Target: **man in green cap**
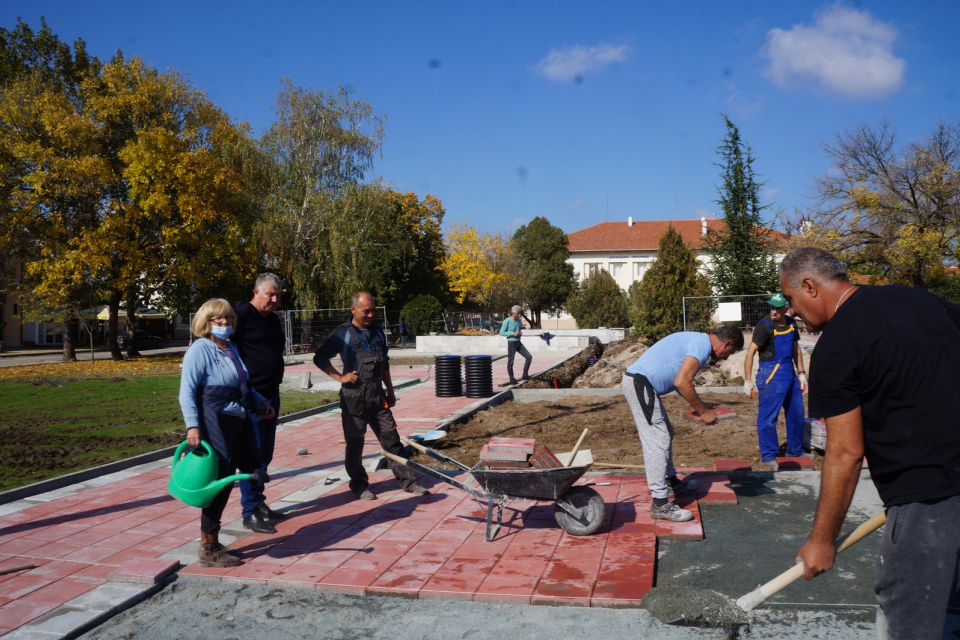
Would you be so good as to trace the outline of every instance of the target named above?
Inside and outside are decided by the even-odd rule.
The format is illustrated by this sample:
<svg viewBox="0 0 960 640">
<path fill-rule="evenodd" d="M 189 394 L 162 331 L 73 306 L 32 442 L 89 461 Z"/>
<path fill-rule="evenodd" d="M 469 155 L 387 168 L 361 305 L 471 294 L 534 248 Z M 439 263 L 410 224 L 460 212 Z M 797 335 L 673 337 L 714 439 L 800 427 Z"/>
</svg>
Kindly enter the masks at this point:
<svg viewBox="0 0 960 640">
<path fill-rule="evenodd" d="M 785 410 L 787 438 L 786 456 L 797 457 L 802 455 L 804 409 L 802 395 L 807 387 L 807 380 L 799 349 L 799 330 L 795 321 L 786 314 L 787 302 L 782 293 L 775 293 L 767 302 L 770 308 L 770 316 L 758 322 L 744 360 L 744 393 L 752 397 L 759 391 L 759 405 L 757 425 L 761 464 L 767 470 L 776 471 L 778 467 L 776 459 L 779 449 L 776 425 L 781 408 Z M 756 381 L 752 377 L 753 357 L 759 351 L 759 360 Z"/>
</svg>

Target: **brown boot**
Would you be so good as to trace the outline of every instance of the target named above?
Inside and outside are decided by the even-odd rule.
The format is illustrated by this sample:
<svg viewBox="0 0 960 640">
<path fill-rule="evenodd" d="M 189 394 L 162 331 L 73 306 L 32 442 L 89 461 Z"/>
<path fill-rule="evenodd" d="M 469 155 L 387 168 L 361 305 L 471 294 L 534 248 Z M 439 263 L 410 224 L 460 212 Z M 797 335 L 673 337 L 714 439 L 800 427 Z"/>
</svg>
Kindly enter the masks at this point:
<svg viewBox="0 0 960 640">
<path fill-rule="evenodd" d="M 203 567 L 224 568 L 238 567 L 241 563 L 239 557 L 233 554 L 225 547 L 219 543 L 217 533 L 210 534 L 201 532 L 201 539 L 198 557 L 199 561 L 199 566 Z"/>
</svg>

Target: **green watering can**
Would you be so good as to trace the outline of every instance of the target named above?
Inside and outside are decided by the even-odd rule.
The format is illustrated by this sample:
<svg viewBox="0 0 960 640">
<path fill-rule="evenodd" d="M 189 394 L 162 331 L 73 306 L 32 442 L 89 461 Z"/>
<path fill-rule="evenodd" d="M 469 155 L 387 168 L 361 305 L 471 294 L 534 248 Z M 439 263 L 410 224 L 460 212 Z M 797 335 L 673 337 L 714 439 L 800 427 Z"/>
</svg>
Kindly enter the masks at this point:
<svg viewBox="0 0 960 640">
<path fill-rule="evenodd" d="M 181 459 L 182 452 L 189 444 L 184 440 L 176 449 L 173 460 L 170 480 L 168 484 L 168 491 L 174 497 L 188 505 L 201 508 L 209 506 L 219 492 L 235 481 L 251 479 L 267 482 L 270 478 L 265 478 L 257 472 L 250 474 L 236 474 L 217 480 L 219 469 L 219 458 L 209 443 L 202 440 L 199 447 Z"/>
</svg>

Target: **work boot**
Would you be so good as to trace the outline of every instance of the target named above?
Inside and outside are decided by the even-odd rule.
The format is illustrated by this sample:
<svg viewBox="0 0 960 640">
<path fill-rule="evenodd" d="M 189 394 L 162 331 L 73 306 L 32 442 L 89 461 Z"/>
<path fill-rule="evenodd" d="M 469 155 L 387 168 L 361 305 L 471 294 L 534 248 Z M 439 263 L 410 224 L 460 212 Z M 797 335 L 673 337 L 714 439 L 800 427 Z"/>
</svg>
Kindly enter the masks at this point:
<svg viewBox="0 0 960 640">
<path fill-rule="evenodd" d="M 234 555 L 225 547 L 219 543 L 217 533 L 210 534 L 201 532 L 201 539 L 198 557 L 198 563 L 200 567 L 223 568 L 229 568 L 239 566 L 241 562 L 238 556 Z"/>
<path fill-rule="evenodd" d="M 678 522 L 683 522 L 692 520 L 693 516 L 692 512 L 682 509 L 672 502 L 667 502 L 661 506 L 652 505 L 650 515 L 652 519 L 663 519 Z"/>
<path fill-rule="evenodd" d="M 429 495 L 430 491 L 421 485 L 416 482 L 403 489 L 407 492 L 416 495 Z"/>
<path fill-rule="evenodd" d="M 354 497 L 360 500 L 376 500 L 377 496 L 371 492 L 368 488 L 365 488 L 361 491 L 352 491 Z"/>
<path fill-rule="evenodd" d="M 257 513 L 267 520 L 283 520 L 287 518 L 286 514 L 281 512 L 275 511 L 265 504 L 261 504 L 257 509 Z"/>
<path fill-rule="evenodd" d="M 693 494 L 696 493 L 700 486 L 699 480 L 695 479 L 691 479 L 689 480 L 678 480 L 674 483 L 668 480 L 668 496 L 673 497 Z"/>
<path fill-rule="evenodd" d="M 776 459 L 771 459 L 769 460 L 763 460 L 759 463 L 759 467 L 761 471 L 777 472 L 779 468 L 778 463 Z"/>
<path fill-rule="evenodd" d="M 249 516 L 243 518 L 243 526 L 248 529 L 256 533 L 273 534 L 277 533 L 277 531 L 259 512 L 255 512 Z"/>
</svg>

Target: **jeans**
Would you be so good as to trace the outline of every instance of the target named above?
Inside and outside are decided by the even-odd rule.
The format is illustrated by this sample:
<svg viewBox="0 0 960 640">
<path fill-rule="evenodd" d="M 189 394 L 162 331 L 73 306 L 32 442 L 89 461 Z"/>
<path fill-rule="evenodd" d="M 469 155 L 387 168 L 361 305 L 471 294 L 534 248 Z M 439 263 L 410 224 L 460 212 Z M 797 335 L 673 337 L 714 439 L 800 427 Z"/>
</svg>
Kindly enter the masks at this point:
<svg viewBox="0 0 960 640">
<path fill-rule="evenodd" d="M 508 340 L 508 352 L 507 367 L 510 381 L 516 381 L 513 371 L 513 367 L 515 356 L 518 352 L 525 360 L 523 371 L 523 378 L 528 377 L 532 357 L 528 350 L 523 346 L 520 340 Z"/>
<path fill-rule="evenodd" d="M 265 472 L 273 457 L 274 452 L 280 404 L 279 393 L 265 396 L 265 397 L 278 416 L 267 420 L 253 413 L 248 413 L 248 419 L 252 424 L 260 460 L 260 465 L 259 469 Z M 252 515 L 261 505 L 265 504 L 264 486 L 262 482 L 254 480 L 240 481 L 242 514 L 244 518 Z"/>
</svg>

